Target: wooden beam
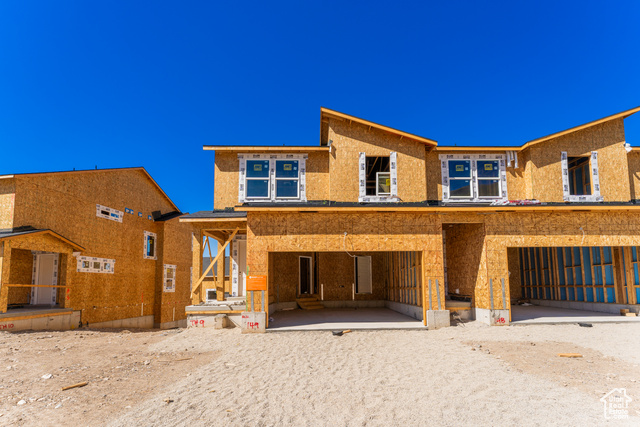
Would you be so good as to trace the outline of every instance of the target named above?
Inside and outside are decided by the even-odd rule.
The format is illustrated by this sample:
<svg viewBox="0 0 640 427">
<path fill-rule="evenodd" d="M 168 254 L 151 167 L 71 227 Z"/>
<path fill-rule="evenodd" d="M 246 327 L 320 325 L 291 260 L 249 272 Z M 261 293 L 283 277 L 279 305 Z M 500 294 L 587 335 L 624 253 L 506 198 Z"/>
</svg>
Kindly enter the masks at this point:
<svg viewBox="0 0 640 427">
<path fill-rule="evenodd" d="M 224 252 L 226 248 L 236 234 L 240 230 L 237 227 L 236 229 L 222 247 L 221 250 L 213 260 L 212 260 L 207 268 L 202 275 L 195 284 L 194 289 L 192 293 L 196 294 L 196 290 L 199 290 L 201 284 L 215 263 L 222 256 L 224 256 Z"/>
</svg>

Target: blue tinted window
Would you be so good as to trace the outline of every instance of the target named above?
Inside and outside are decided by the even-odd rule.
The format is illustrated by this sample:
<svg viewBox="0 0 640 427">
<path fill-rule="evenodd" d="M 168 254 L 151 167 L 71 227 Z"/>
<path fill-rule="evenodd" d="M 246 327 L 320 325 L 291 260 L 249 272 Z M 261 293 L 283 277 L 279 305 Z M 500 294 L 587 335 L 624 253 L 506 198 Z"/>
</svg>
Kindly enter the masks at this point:
<svg viewBox="0 0 640 427">
<path fill-rule="evenodd" d="M 480 178 L 488 178 L 499 177 L 499 162 L 496 160 L 477 160 L 477 176 Z"/>
<path fill-rule="evenodd" d="M 471 174 L 470 161 L 468 160 L 449 160 L 449 177 L 456 178 L 470 178 Z"/>
<path fill-rule="evenodd" d="M 471 189 L 470 180 L 450 180 L 450 197 L 471 197 Z"/>
<path fill-rule="evenodd" d="M 246 176 L 249 178 L 254 178 L 269 177 L 269 160 L 247 160 L 246 165 Z"/>
<path fill-rule="evenodd" d="M 478 193 L 479 197 L 500 197 L 500 192 L 499 181 L 497 180 L 480 179 L 478 182 Z"/>
<path fill-rule="evenodd" d="M 276 160 L 276 178 L 298 178 L 299 171 L 298 160 Z"/>
<path fill-rule="evenodd" d="M 283 198 L 298 198 L 298 180 L 282 180 L 278 179 L 276 182 L 276 197 Z"/>
<path fill-rule="evenodd" d="M 258 180 L 252 179 L 247 181 L 247 191 L 246 195 L 250 198 L 256 197 L 257 198 L 264 198 L 269 197 L 269 179 L 263 180 Z"/>
</svg>

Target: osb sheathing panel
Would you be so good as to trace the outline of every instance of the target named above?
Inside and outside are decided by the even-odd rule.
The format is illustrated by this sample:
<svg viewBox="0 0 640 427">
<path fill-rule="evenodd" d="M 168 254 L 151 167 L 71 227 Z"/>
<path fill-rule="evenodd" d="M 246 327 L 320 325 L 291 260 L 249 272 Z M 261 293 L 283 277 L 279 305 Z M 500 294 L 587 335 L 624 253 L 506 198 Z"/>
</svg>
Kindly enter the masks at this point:
<svg viewBox="0 0 640 427">
<path fill-rule="evenodd" d="M 359 153 L 364 152 L 368 156 L 389 156 L 392 151 L 397 152 L 398 197 L 405 202 L 419 202 L 427 199 L 425 157 L 426 148 L 424 144 L 383 131 L 353 122 L 331 118 L 329 122 L 329 139 L 333 141 L 329 160 L 330 168 L 330 190 L 329 199 L 335 201 L 357 201 L 359 196 Z"/>
<path fill-rule="evenodd" d="M 486 281 L 486 260 L 483 255 L 484 241 L 484 224 L 444 224 L 445 235 L 448 287 L 449 294 L 455 295 L 468 296 L 472 298 L 472 305 L 477 297 L 475 293 L 479 283 L 482 288 L 482 283 Z"/>
<path fill-rule="evenodd" d="M 8 283 L 13 284 L 30 284 L 32 280 L 33 255 L 30 250 L 18 249 L 13 248 L 11 252 L 10 270 Z M 30 298 L 31 288 L 16 288 L 9 288 L 8 304 L 29 304 Z"/>
<path fill-rule="evenodd" d="M 268 252 L 323 252 L 398 251 L 424 251 L 425 263 L 423 269 L 423 283 L 438 280 L 441 295 L 444 295 L 441 222 L 439 215 L 402 213 L 327 214 L 279 213 L 253 213 L 248 214 L 247 253 L 247 265 L 251 275 L 269 275 Z"/>
<path fill-rule="evenodd" d="M 459 152 L 450 152 L 437 150 L 439 151 L 431 151 L 426 153 L 426 172 L 427 200 L 442 200 L 442 182 L 441 165 L 439 156 L 449 154 L 462 154 Z M 512 200 L 530 198 L 527 194 L 527 188 L 526 169 L 528 154 L 528 149 L 524 152 L 518 153 L 518 168 L 510 167 L 506 167 L 507 177 L 507 188 L 508 198 Z M 476 154 L 483 154 L 481 151 Z M 499 154 L 506 154 L 505 151 Z M 514 161 L 511 166 L 515 166 Z"/>
<path fill-rule="evenodd" d="M 190 297 L 190 269 L 192 265 L 191 236 L 193 229 L 189 223 L 180 223 L 177 218 L 165 222 L 158 236 L 161 243 L 158 254 L 158 258 L 156 274 L 156 300 L 155 323 L 163 323 L 186 319 L 185 307 L 191 304 Z M 163 268 L 164 264 L 176 265 L 175 292 L 164 292 L 164 273 Z"/>
<path fill-rule="evenodd" d="M 519 253 L 517 248 L 507 248 L 507 258 L 509 273 L 509 289 L 511 300 L 514 301 L 522 297 L 521 281 L 520 270 Z"/>
<path fill-rule="evenodd" d="M 0 179 L 0 229 L 13 228 L 13 220 L 15 196 L 15 179 Z"/>
<path fill-rule="evenodd" d="M 640 152 L 631 152 L 627 154 L 628 163 L 629 179 L 630 183 L 631 199 L 640 199 Z"/>
<path fill-rule="evenodd" d="M 630 183 L 628 179 L 629 173 L 627 155 L 624 145 L 625 141 L 623 119 L 618 119 L 561 136 L 536 145 L 530 148 L 532 165 L 531 184 L 533 198 L 548 202 L 563 202 L 561 163 L 561 152 L 566 151 L 568 156 L 587 156 L 593 151 L 597 151 L 601 193 L 605 201 L 628 201 L 631 197 Z"/>
<path fill-rule="evenodd" d="M 239 187 L 239 163 L 238 156 L 239 152 L 215 152 L 214 200 L 214 209 L 222 209 L 229 207 L 236 206 L 238 203 Z M 306 190 L 307 200 L 326 200 L 330 198 L 329 191 L 329 153 L 325 152 L 310 152 L 306 161 Z"/>
<path fill-rule="evenodd" d="M 272 273 L 269 277 L 269 294 L 271 302 L 288 302 L 295 301 L 298 295 L 299 281 L 299 256 L 313 257 L 313 252 L 288 252 L 286 253 L 270 253 L 270 261 L 272 268 Z"/>
<path fill-rule="evenodd" d="M 29 243 L 27 238 L 12 242 L 14 246 L 26 249 L 69 253 L 65 282 L 71 289 L 67 306 L 82 311 L 82 321 L 92 323 L 154 314 L 156 266 L 160 261 L 143 259 L 144 231 L 158 233 L 162 225 L 146 218 L 155 210 L 165 214 L 175 209 L 142 171 L 130 170 L 120 170 L 16 177 L 15 226 L 29 225 L 39 228 L 49 228 L 85 248 L 82 255 L 116 260 L 114 274 L 80 273 L 76 271 L 76 260 L 69 255 L 73 249 L 51 236 L 39 237 L 49 243 L 44 247 L 41 239 Z M 127 208 L 135 210 L 133 215 L 125 213 L 122 223 L 101 218 L 96 216 L 96 203 L 123 211 Z M 189 288 L 188 273 L 187 280 L 176 281 L 177 286 Z M 137 212 L 142 212 L 143 216 L 138 218 Z M 190 257 L 185 269 L 191 265 Z M 190 233 L 185 236 L 187 243 Z"/>
<path fill-rule="evenodd" d="M 322 252 L 317 254 L 317 266 L 314 264 L 314 276 L 317 270 L 318 298 L 323 288 L 322 294 L 325 301 L 344 301 L 353 299 L 353 286 L 355 281 L 354 258 L 343 252 Z M 312 252 L 272 252 L 270 256 L 271 274 L 269 278 L 270 285 L 269 289 L 272 302 L 292 302 L 297 298 L 299 289 L 299 256 L 315 257 Z M 384 300 L 384 279 L 383 252 L 373 253 L 359 252 L 353 255 L 372 256 L 372 294 L 355 294 L 355 300 Z"/>
</svg>

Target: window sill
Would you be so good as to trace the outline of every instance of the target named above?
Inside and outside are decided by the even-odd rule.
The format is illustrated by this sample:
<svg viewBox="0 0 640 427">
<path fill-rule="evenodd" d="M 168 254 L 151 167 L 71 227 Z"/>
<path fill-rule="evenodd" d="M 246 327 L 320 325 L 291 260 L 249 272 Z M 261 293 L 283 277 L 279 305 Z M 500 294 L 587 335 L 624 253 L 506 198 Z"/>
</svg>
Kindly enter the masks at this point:
<svg viewBox="0 0 640 427">
<path fill-rule="evenodd" d="M 400 198 L 393 196 L 366 196 L 362 197 L 359 197 L 358 200 L 359 203 L 396 203 L 400 202 Z"/>
<path fill-rule="evenodd" d="M 565 202 L 603 202 L 604 200 L 603 196 L 597 195 L 570 195 L 568 196 L 564 196 L 564 198 L 563 198 Z"/>
</svg>

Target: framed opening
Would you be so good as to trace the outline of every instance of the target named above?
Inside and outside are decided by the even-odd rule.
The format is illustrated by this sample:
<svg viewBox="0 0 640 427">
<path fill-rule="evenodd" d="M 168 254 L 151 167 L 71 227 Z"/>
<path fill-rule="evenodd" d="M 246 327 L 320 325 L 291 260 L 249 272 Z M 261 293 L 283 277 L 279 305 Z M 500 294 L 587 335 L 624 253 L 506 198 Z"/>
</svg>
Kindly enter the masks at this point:
<svg viewBox="0 0 640 427">
<path fill-rule="evenodd" d="M 354 258 L 355 278 L 355 294 L 371 294 L 373 290 L 372 283 L 372 279 L 371 256 L 357 256 Z"/>
<path fill-rule="evenodd" d="M 371 157 L 367 156 L 365 162 L 366 177 L 365 192 L 366 196 L 391 195 L 390 184 L 391 179 L 390 170 L 390 156 L 382 157 L 383 156 Z M 381 189 L 384 192 L 380 192 Z"/>
<path fill-rule="evenodd" d="M 580 157 L 568 157 L 567 161 L 568 161 L 569 187 L 570 195 L 591 195 L 591 171 L 590 156 L 582 156 Z"/>
<path fill-rule="evenodd" d="M 311 257 L 303 256 L 299 256 L 299 295 L 308 295 L 312 293 L 313 279 L 313 262 Z"/>
</svg>

